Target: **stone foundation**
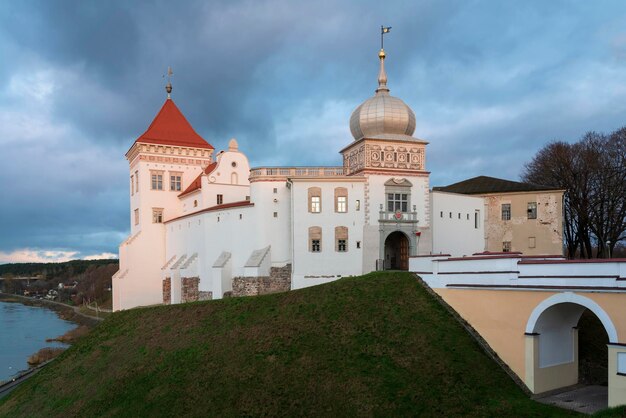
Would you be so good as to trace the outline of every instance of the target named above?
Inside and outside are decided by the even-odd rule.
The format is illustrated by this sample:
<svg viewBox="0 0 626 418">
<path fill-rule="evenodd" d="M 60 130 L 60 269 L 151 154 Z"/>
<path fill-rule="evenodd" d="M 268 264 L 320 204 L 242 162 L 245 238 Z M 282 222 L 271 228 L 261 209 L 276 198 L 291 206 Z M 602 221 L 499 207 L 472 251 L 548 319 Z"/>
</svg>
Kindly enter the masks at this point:
<svg viewBox="0 0 626 418">
<path fill-rule="evenodd" d="M 198 299 L 199 301 L 212 300 L 212 292 L 210 291 L 199 291 L 199 297 Z"/>
<path fill-rule="evenodd" d="M 171 302 L 171 279 L 172 278 L 168 277 L 162 281 L 163 305 L 164 304 L 169 305 Z"/>
<path fill-rule="evenodd" d="M 199 300 L 199 277 L 182 277 L 181 280 L 181 303 L 192 302 Z"/>
<path fill-rule="evenodd" d="M 288 291 L 291 289 L 291 263 L 283 267 L 272 267 L 270 271 L 270 276 L 254 277 L 237 277 L 233 278 L 233 285 L 232 296 L 236 297 L 243 296 L 250 296 L 274 293 Z"/>
</svg>

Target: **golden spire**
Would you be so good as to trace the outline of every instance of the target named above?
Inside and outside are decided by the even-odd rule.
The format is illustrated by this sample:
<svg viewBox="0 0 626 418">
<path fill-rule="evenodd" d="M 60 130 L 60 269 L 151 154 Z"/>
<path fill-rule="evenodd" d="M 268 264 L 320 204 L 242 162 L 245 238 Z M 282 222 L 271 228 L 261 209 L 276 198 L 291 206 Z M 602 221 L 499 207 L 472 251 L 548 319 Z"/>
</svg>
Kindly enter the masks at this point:
<svg viewBox="0 0 626 418">
<path fill-rule="evenodd" d="M 389 89 L 387 87 L 387 77 L 384 66 L 384 60 L 386 56 L 384 49 L 384 35 L 390 32 L 391 27 L 386 27 L 381 25 L 381 48 L 378 54 L 380 61 L 380 68 L 378 78 L 378 82 L 379 86 L 376 90 L 376 93 L 381 92 L 389 92 Z"/>
<path fill-rule="evenodd" d="M 167 93 L 167 99 L 171 99 L 172 86 L 171 81 L 171 77 L 173 74 L 172 68 L 168 66 L 167 75 L 167 83 L 165 89 Z"/>
<path fill-rule="evenodd" d="M 379 91 L 388 92 L 390 91 L 387 87 L 387 77 L 384 65 L 384 61 L 386 56 L 384 49 L 381 49 L 378 54 L 380 61 L 380 68 L 378 78 L 378 87 L 376 91 L 377 94 Z"/>
</svg>

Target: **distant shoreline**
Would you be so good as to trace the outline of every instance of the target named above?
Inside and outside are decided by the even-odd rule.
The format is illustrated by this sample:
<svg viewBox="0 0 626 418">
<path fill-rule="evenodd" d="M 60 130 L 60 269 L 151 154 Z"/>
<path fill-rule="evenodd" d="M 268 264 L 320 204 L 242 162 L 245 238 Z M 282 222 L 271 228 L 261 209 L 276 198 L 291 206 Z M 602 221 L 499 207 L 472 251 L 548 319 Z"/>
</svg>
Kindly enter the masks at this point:
<svg viewBox="0 0 626 418">
<path fill-rule="evenodd" d="M 35 299 L 19 295 L 3 293 L 0 292 L 0 302 L 15 303 L 20 303 L 27 306 L 43 307 L 55 311 L 60 318 L 77 324 L 78 325 L 84 325 L 91 328 L 101 322 L 103 318 L 99 318 L 92 316 L 90 316 L 78 311 L 78 308 L 58 302 L 51 301 L 43 299 Z"/>
</svg>

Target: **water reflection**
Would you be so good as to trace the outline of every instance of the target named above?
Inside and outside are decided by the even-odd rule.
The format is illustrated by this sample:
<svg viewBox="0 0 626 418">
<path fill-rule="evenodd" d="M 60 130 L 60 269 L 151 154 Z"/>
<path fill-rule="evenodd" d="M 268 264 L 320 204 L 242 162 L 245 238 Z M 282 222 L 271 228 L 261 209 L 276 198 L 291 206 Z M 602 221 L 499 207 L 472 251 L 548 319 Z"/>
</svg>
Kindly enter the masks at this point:
<svg viewBox="0 0 626 418">
<path fill-rule="evenodd" d="M 44 347 L 62 347 L 66 345 L 57 342 L 47 343 L 45 339 L 60 336 L 77 325 L 73 323 L 59 318 L 55 312 L 45 308 L 28 306 L 17 303 L 0 302 L 0 381 L 6 380 L 20 371 L 29 368 L 26 361 L 28 357 Z"/>
</svg>

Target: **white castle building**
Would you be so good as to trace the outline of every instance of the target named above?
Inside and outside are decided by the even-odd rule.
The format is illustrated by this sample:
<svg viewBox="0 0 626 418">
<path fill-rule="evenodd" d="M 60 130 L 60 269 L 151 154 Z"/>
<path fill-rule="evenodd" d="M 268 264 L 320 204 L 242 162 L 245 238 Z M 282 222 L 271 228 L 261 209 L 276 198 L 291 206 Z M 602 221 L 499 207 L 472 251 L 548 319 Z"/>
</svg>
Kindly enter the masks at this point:
<svg viewBox="0 0 626 418">
<path fill-rule="evenodd" d="M 301 288 L 382 269 L 409 269 L 409 258 L 444 252 L 458 257 L 484 251 L 517 251 L 562 254 L 562 191 L 498 179 L 481 177 L 431 191 L 426 163 L 426 141 L 415 137 L 416 120 L 414 112 L 401 100 L 390 95 L 384 65 L 385 51 L 379 50 L 380 69 L 376 94 L 357 107 L 350 118 L 351 139 L 341 151 L 344 164 L 334 167 L 250 167 L 249 160 L 232 138 L 227 150 L 214 153 L 214 147 L 197 134 L 170 97 L 171 85 L 167 86 L 168 98 L 147 131 L 136 140 L 126 154 L 130 169 L 130 236 L 119 247 L 120 268 L 113 278 L 113 309 L 118 310 L 139 306 L 264 293 Z"/>
</svg>

